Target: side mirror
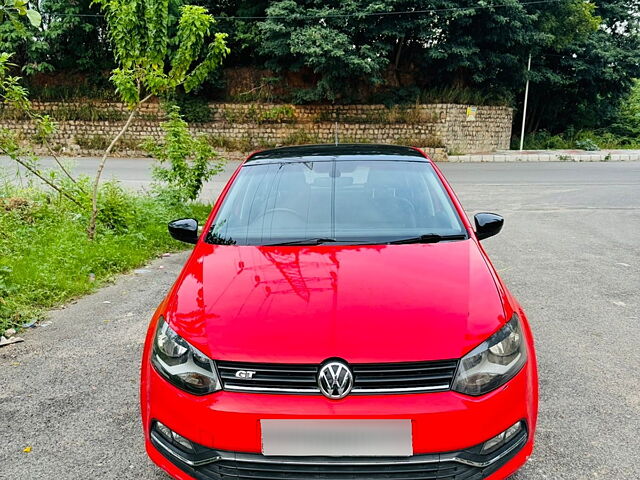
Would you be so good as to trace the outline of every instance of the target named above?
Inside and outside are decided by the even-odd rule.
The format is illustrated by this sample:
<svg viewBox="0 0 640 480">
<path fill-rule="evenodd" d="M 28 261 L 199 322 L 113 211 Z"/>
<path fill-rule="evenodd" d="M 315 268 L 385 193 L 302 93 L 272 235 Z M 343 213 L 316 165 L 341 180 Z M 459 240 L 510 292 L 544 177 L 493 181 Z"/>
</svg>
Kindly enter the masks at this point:
<svg viewBox="0 0 640 480">
<path fill-rule="evenodd" d="M 495 235 L 501 231 L 504 223 L 504 218 L 499 215 L 491 213 L 477 213 L 474 217 L 476 229 L 476 235 L 479 241 Z"/>
<path fill-rule="evenodd" d="M 188 218 L 184 219 L 180 219 L 172 221 L 168 224 L 168 228 L 170 235 L 175 239 L 187 243 L 196 244 L 198 239 L 198 221 L 192 218 Z"/>
</svg>

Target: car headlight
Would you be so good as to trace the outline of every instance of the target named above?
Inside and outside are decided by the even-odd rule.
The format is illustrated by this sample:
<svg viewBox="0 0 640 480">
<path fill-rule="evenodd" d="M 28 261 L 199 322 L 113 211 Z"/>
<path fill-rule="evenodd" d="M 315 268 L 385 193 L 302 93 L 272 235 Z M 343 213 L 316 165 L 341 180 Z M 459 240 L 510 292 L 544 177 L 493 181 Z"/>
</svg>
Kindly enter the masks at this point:
<svg viewBox="0 0 640 480">
<path fill-rule="evenodd" d="M 158 321 L 151 357 L 152 364 L 161 375 L 172 384 L 192 394 L 201 395 L 212 393 L 221 389 L 221 384 L 214 361 L 195 348 L 177 334 L 161 316 Z"/>
<path fill-rule="evenodd" d="M 475 396 L 482 395 L 491 391 L 504 384 L 516 375 L 526 362 L 527 356 L 526 342 L 523 336 L 521 322 L 515 313 L 512 318 L 503 328 L 462 358 L 455 378 L 453 383 L 452 390 L 462 393 Z"/>
</svg>

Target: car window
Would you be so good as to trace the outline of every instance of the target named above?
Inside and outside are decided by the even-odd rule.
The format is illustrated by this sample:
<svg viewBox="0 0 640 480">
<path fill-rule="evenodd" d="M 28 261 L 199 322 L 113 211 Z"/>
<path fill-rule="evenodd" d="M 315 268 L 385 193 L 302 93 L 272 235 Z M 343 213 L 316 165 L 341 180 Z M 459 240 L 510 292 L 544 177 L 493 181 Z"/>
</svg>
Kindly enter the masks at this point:
<svg viewBox="0 0 640 480">
<path fill-rule="evenodd" d="M 335 161 L 286 162 L 248 165 L 243 166 L 226 196 L 207 237 L 210 243 L 242 245 L 261 245 L 316 238 L 329 238 L 341 243 L 385 243 L 399 238 L 433 234 L 446 236 L 453 235 L 464 235 L 466 231 L 448 195 L 433 168 L 428 162 L 367 160 L 339 160 Z"/>
</svg>

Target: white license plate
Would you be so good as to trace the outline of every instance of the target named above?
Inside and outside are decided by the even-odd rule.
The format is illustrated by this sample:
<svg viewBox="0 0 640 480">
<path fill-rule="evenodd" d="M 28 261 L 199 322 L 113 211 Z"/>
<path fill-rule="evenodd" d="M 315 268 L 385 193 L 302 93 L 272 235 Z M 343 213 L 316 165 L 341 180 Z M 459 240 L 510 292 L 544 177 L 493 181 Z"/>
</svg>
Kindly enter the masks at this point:
<svg viewBox="0 0 640 480">
<path fill-rule="evenodd" d="M 270 456 L 331 456 L 335 457 L 368 456 L 409 456 L 413 455 L 411 420 L 314 420 L 262 419 L 261 423 L 262 441 L 262 454 Z"/>
</svg>

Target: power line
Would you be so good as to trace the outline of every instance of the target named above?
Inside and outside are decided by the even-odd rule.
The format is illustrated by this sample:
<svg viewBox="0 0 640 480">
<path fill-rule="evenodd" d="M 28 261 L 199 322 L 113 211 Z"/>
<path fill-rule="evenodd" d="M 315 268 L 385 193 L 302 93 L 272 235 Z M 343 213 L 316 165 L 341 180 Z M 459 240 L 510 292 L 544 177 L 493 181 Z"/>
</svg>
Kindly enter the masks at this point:
<svg viewBox="0 0 640 480">
<path fill-rule="evenodd" d="M 482 5 L 463 7 L 455 7 L 435 9 L 428 9 L 384 12 L 366 12 L 338 14 L 292 15 L 256 16 L 228 16 L 216 17 L 216 19 L 287 19 L 291 18 L 302 19 L 344 18 L 380 16 L 422 15 L 422 14 L 446 12 L 489 9 L 494 8 L 513 7 L 538 4 L 558 3 L 566 0 L 534 0 L 527 2 L 521 2 L 518 4 L 498 4 Z"/>
<path fill-rule="evenodd" d="M 463 7 L 456 7 L 433 9 L 410 10 L 402 11 L 380 12 L 336 13 L 305 15 L 276 15 L 254 16 L 216 16 L 216 20 L 248 20 L 285 19 L 316 19 L 318 20 L 331 18 L 378 17 L 393 16 L 418 15 L 459 11 L 478 10 L 492 9 L 544 4 L 558 3 L 566 0 L 532 0 L 534 1 L 522 2 L 517 4 L 509 3 L 482 5 Z M 45 15 L 56 17 L 104 17 L 104 14 L 77 14 L 50 12 L 41 12 Z"/>
</svg>

